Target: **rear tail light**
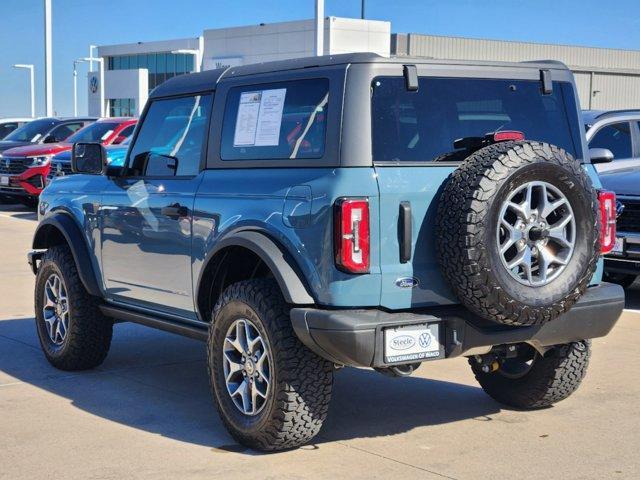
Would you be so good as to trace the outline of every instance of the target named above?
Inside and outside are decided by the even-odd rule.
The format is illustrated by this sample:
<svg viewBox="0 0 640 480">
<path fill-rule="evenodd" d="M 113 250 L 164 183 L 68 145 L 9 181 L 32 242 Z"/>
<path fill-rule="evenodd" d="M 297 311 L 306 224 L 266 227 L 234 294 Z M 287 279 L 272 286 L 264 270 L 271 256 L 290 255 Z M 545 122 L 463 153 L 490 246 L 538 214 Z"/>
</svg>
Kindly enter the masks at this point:
<svg viewBox="0 0 640 480">
<path fill-rule="evenodd" d="M 499 131 L 492 134 L 494 135 L 492 137 L 494 143 L 500 142 L 511 141 L 521 141 L 525 139 L 524 133 L 519 131 Z"/>
<path fill-rule="evenodd" d="M 349 273 L 368 273 L 370 265 L 370 227 L 369 204 L 367 198 L 341 198 L 336 201 L 334 213 L 334 230 L 335 237 L 334 241 L 335 259 L 337 268 Z"/>
<path fill-rule="evenodd" d="M 610 191 L 599 191 L 598 194 L 601 223 L 600 241 L 601 245 L 601 253 L 604 254 L 611 252 L 615 244 L 616 236 L 616 200 L 615 193 Z"/>
</svg>

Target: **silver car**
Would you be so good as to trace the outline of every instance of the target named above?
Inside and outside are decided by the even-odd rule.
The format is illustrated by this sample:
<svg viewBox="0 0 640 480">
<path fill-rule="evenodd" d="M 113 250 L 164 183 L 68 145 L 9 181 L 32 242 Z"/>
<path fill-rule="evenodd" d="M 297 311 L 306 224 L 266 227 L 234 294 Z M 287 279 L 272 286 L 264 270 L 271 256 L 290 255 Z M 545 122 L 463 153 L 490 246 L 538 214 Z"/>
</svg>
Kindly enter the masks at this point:
<svg viewBox="0 0 640 480">
<path fill-rule="evenodd" d="M 640 166 L 640 110 L 618 110 L 608 111 L 586 110 L 582 112 L 586 131 L 586 138 L 589 145 L 592 163 L 594 163 L 598 172 L 602 172 Z"/>
</svg>

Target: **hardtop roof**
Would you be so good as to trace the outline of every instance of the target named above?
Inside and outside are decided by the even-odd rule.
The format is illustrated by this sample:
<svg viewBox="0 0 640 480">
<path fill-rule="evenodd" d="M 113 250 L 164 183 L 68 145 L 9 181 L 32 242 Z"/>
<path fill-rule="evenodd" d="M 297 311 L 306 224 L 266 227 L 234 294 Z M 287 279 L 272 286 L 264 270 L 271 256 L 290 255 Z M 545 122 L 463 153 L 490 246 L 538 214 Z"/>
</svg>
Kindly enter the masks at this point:
<svg viewBox="0 0 640 480">
<path fill-rule="evenodd" d="M 362 63 L 408 64 L 455 65 L 465 65 L 487 67 L 501 67 L 568 70 L 567 66 L 561 62 L 552 60 L 546 60 L 519 62 L 480 61 L 474 60 L 454 60 L 401 56 L 385 57 L 372 53 L 350 53 L 312 57 L 307 57 L 252 64 L 181 75 L 170 79 L 163 83 L 151 92 L 150 98 L 189 94 L 214 90 L 221 78 L 229 78 L 291 70 Z"/>
</svg>

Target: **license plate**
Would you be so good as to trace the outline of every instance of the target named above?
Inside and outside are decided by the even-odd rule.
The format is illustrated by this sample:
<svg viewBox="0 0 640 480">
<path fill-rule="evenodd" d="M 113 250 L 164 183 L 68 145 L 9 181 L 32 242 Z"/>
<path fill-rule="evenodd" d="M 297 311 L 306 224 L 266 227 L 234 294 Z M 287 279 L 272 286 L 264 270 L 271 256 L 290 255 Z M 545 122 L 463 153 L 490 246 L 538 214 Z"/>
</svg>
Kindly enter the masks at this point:
<svg viewBox="0 0 640 480">
<path fill-rule="evenodd" d="M 9 185 L 9 177 L 7 176 L 1 176 L 0 179 L 0 185 Z"/>
<path fill-rule="evenodd" d="M 614 244 L 613 248 L 610 253 L 614 255 L 620 255 L 624 254 L 624 249 L 625 239 L 621 237 L 617 237 Z"/>
<path fill-rule="evenodd" d="M 384 330 L 384 359 L 385 363 L 392 363 L 431 359 L 440 357 L 443 353 L 439 339 L 439 323 L 433 323 L 392 328 L 388 328 Z"/>
</svg>

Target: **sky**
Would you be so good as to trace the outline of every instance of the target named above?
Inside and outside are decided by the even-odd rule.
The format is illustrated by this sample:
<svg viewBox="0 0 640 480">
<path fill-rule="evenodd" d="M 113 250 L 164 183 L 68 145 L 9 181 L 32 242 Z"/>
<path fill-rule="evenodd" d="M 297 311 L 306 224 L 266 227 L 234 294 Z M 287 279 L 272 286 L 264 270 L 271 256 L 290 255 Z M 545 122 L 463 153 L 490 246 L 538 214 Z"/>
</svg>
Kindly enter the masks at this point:
<svg viewBox="0 0 640 480">
<path fill-rule="evenodd" d="M 392 33 L 416 33 L 590 46 L 627 49 L 640 49 L 640 11 L 637 0 L 604 1 L 600 0 L 366 0 L 366 18 L 390 21 Z M 314 18 L 314 0 L 53 0 L 53 65 L 54 111 L 61 116 L 73 114 L 72 63 L 74 59 L 89 56 L 89 44 L 101 45 L 199 36 L 206 28 L 218 28 Z M 34 63 L 36 80 L 36 115 L 44 115 L 44 29 L 43 0 L 0 0 L 0 116 L 29 115 L 29 71 L 11 68 L 14 63 Z M 361 0 L 325 0 L 325 16 L 360 17 Z M 78 102 L 80 114 L 86 114 L 86 63 L 78 68 Z"/>
</svg>

